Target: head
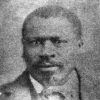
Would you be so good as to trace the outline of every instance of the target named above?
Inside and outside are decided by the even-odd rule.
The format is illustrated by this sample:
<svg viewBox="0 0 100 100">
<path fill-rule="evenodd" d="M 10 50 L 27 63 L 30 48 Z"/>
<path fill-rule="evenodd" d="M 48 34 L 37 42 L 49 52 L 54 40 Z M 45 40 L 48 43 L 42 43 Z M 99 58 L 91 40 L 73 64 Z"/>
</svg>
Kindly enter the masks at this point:
<svg viewBox="0 0 100 100">
<path fill-rule="evenodd" d="M 70 73 L 74 66 L 71 65 L 71 61 L 70 60 L 73 55 L 79 50 L 82 43 L 81 39 L 82 35 L 81 28 L 81 23 L 77 16 L 73 13 L 68 10 L 68 9 L 58 6 L 47 6 L 36 9 L 35 11 L 28 15 L 23 24 L 22 34 L 23 52 L 23 57 L 26 63 L 27 67 L 28 70 L 33 77 L 41 83 L 43 84 L 47 83 L 50 84 L 50 80 L 55 76 L 55 77 L 60 75 L 62 76 L 67 73 Z"/>
</svg>

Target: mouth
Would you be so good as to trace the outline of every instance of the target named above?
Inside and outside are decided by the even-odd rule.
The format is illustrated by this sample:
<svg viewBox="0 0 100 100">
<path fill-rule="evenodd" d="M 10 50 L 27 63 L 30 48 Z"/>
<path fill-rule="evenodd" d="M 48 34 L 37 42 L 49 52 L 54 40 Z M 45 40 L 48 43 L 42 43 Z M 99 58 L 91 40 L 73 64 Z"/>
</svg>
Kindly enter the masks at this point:
<svg viewBox="0 0 100 100">
<path fill-rule="evenodd" d="M 62 69 L 63 65 L 61 62 L 57 62 L 51 61 L 53 62 L 49 61 L 47 62 L 40 62 L 35 65 L 36 67 L 36 69 L 38 69 L 42 71 L 56 71 Z"/>
<path fill-rule="evenodd" d="M 44 62 L 38 65 L 40 66 L 38 67 L 42 68 L 46 68 L 57 67 L 62 67 L 62 64 L 61 63 L 49 62 Z"/>
<path fill-rule="evenodd" d="M 42 69 L 43 68 L 47 68 L 53 67 L 57 66 L 49 63 L 44 63 L 40 65 Z"/>
</svg>

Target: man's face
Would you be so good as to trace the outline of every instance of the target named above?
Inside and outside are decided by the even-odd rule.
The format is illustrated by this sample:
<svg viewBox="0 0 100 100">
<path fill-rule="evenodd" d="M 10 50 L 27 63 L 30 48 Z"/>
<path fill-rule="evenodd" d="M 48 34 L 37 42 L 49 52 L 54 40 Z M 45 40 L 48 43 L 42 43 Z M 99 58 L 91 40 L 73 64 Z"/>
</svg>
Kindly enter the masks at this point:
<svg viewBox="0 0 100 100">
<path fill-rule="evenodd" d="M 72 67 L 71 65 L 70 67 L 70 59 L 72 55 L 76 52 L 78 46 L 77 45 L 77 41 L 75 33 L 74 35 L 74 30 L 71 23 L 66 20 L 68 19 L 60 18 L 51 18 L 47 19 L 40 19 L 35 23 L 32 19 L 32 21 L 28 23 L 27 28 L 27 33 L 25 37 L 24 38 L 25 42 L 23 42 L 24 44 L 24 53 L 25 57 L 28 67 L 29 70 L 33 77 L 38 77 L 44 79 L 47 77 L 56 76 L 56 75 L 60 77 L 59 75 L 61 74 L 61 75 L 65 73 L 69 73 L 71 71 Z"/>
</svg>

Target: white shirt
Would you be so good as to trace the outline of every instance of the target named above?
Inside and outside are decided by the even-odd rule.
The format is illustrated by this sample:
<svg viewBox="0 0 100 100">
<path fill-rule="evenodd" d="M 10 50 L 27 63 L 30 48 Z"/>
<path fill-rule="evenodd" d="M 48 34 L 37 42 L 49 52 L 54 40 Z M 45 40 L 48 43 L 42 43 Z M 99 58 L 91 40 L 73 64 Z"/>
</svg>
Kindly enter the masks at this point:
<svg viewBox="0 0 100 100">
<path fill-rule="evenodd" d="M 44 87 L 38 82 L 30 75 L 30 78 L 31 82 L 33 85 L 37 93 L 41 93 L 43 91 Z"/>
</svg>

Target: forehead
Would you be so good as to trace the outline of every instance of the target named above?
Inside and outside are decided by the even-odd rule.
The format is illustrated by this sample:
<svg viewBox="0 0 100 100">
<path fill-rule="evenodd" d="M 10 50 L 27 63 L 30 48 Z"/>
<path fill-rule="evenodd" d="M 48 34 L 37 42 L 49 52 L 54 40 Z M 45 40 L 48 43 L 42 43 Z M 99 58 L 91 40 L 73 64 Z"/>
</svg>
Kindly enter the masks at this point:
<svg viewBox="0 0 100 100">
<path fill-rule="evenodd" d="M 48 19 L 37 18 L 31 19 L 28 23 L 27 21 L 26 30 L 26 37 L 30 38 L 37 37 L 44 37 L 57 36 L 63 38 L 67 38 L 65 37 L 70 38 L 71 38 L 75 37 L 73 33 L 73 28 L 71 23 L 66 19 L 61 17 L 56 18 L 52 18 L 52 17 Z"/>
</svg>

